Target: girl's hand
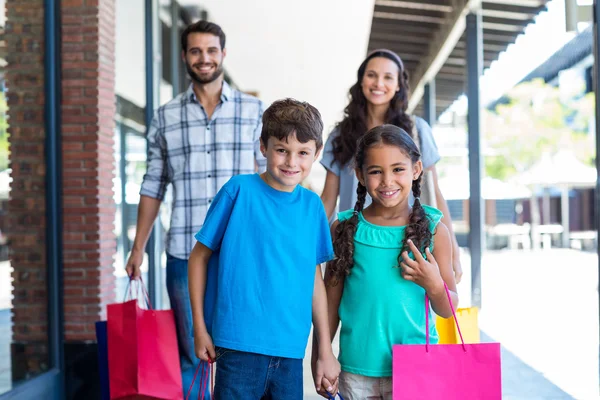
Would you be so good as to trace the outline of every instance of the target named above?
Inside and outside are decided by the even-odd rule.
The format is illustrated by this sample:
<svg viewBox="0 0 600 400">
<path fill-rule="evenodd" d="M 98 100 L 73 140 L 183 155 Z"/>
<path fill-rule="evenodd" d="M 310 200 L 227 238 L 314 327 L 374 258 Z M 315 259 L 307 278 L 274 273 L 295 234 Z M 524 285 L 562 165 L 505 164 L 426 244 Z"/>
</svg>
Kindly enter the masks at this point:
<svg viewBox="0 0 600 400">
<path fill-rule="evenodd" d="M 216 360 L 216 353 L 215 348 L 213 344 L 212 339 L 208 333 L 209 332 L 203 331 L 205 332 L 195 332 L 194 337 L 195 353 L 198 358 L 204 361 L 210 362 Z"/>
<path fill-rule="evenodd" d="M 427 259 L 424 259 L 422 255 L 411 240 L 408 240 L 408 244 L 415 258 L 415 260 L 410 259 L 407 251 L 402 252 L 402 257 L 405 261 L 401 263 L 403 278 L 413 282 L 424 288 L 427 292 L 431 292 L 443 285 L 443 280 L 440 274 L 439 267 L 435 259 L 428 248 L 426 248 L 426 255 Z"/>
</svg>

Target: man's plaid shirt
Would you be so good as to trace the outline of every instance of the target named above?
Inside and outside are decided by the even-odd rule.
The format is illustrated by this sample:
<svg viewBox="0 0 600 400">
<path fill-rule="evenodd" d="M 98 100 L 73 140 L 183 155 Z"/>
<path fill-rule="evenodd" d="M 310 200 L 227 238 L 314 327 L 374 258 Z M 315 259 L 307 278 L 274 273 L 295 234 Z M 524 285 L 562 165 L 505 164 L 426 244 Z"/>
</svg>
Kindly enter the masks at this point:
<svg viewBox="0 0 600 400">
<path fill-rule="evenodd" d="M 148 146 L 147 170 L 139 193 L 162 201 L 169 183 L 173 183 L 173 202 L 170 226 L 166 244 L 167 252 L 177 258 L 188 259 L 195 242 L 194 235 L 202 226 L 210 203 L 222 186 L 234 175 L 255 172 L 255 160 L 262 171 L 267 163 L 260 151 L 259 142 L 262 125 L 263 103 L 258 99 L 233 89 L 224 81 L 220 102 L 209 121 L 203 107 L 197 100 L 191 86 L 184 92 L 157 110 L 147 133 Z"/>
</svg>

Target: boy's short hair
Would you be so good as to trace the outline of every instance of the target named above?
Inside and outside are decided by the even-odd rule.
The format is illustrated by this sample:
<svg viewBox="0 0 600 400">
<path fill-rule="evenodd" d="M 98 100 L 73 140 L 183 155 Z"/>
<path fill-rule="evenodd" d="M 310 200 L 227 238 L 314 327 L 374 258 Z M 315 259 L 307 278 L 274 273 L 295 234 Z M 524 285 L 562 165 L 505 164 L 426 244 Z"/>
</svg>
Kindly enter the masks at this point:
<svg viewBox="0 0 600 400">
<path fill-rule="evenodd" d="M 262 118 L 263 125 L 261 135 L 261 141 L 266 147 L 269 137 L 274 137 L 280 140 L 288 139 L 286 138 L 294 133 L 298 141 L 304 144 L 314 139 L 318 151 L 323 145 L 323 123 L 319 111 L 313 106 L 306 102 L 302 102 L 289 98 L 276 101 L 269 107 L 265 111 Z"/>
<path fill-rule="evenodd" d="M 221 50 L 225 49 L 226 36 L 221 27 L 214 23 L 207 21 L 201 20 L 189 25 L 188 25 L 182 33 L 181 38 L 181 46 L 184 53 L 187 53 L 188 37 L 191 33 L 206 33 L 211 34 L 218 37 L 221 45 Z"/>
</svg>

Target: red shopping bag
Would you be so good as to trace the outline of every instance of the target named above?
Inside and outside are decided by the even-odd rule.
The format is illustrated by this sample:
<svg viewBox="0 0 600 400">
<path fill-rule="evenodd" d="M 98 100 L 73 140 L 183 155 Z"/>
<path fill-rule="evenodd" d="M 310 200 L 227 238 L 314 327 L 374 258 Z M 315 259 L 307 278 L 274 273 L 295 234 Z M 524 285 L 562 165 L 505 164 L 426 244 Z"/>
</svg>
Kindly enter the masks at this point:
<svg viewBox="0 0 600 400">
<path fill-rule="evenodd" d="M 429 345 L 429 300 L 426 294 L 425 298 L 426 316 L 426 345 L 393 345 L 393 399 L 428 400 L 442 398 L 446 400 L 498 400 L 502 399 L 501 380 L 501 366 L 500 343 L 465 344 L 457 321 L 457 327 L 461 340 L 461 344 L 447 344 Z M 447 287 L 446 292 L 451 306 L 455 322 L 457 320 Z"/>
<path fill-rule="evenodd" d="M 172 310 L 155 310 L 151 308 L 144 288 L 148 309 L 139 308 L 137 300 L 132 300 L 117 304 L 107 305 L 107 326 L 110 399 L 158 399 L 179 400 L 183 399 L 182 381 L 174 316 Z"/>
</svg>

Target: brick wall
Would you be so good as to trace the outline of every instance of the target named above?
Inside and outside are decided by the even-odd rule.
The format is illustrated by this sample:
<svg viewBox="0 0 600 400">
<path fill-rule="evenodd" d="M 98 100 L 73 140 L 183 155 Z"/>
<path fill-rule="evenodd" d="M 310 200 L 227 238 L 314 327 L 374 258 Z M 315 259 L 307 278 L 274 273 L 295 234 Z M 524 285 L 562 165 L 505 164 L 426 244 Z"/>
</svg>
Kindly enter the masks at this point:
<svg viewBox="0 0 600 400">
<path fill-rule="evenodd" d="M 94 322 L 104 316 L 106 304 L 114 301 L 114 286 L 113 265 L 116 248 L 116 239 L 114 233 L 115 205 L 113 197 L 114 159 L 114 119 L 116 110 L 114 84 L 115 69 L 114 54 L 115 29 L 114 0 L 62 0 L 62 111 L 64 247 L 64 277 L 65 341 L 95 340 Z"/>
<path fill-rule="evenodd" d="M 61 0 L 62 122 L 61 134 L 63 157 L 63 209 L 65 342 L 95 341 L 94 322 L 104 317 L 105 305 L 114 300 L 114 285 L 113 266 L 116 244 L 114 233 L 115 205 L 113 200 L 115 95 L 114 88 L 114 55 L 115 27 L 114 0 Z M 43 0 L 6 0 L 7 25 L 4 37 L 8 64 L 5 74 L 8 89 L 10 161 L 12 171 L 11 198 L 8 205 L 8 229 L 11 264 L 13 268 L 13 343 L 12 348 L 13 380 L 17 381 L 46 368 L 47 358 L 45 223 L 44 86 L 44 17 Z"/>
<path fill-rule="evenodd" d="M 12 171 L 11 198 L 8 204 L 7 232 L 10 243 L 10 256 L 13 269 L 13 341 L 12 348 L 13 380 L 17 381 L 31 374 L 45 369 L 47 365 L 46 268 L 45 241 L 45 190 L 44 186 L 45 170 L 44 142 L 45 138 L 44 117 L 43 18 L 43 0 L 6 0 L 6 20 L 5 41 L 8 66 L 5 70 L 9 122 L 10 164 Z"/>
</svg>

